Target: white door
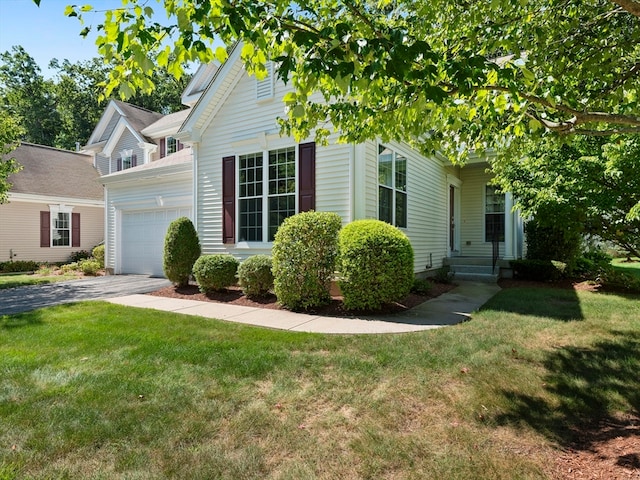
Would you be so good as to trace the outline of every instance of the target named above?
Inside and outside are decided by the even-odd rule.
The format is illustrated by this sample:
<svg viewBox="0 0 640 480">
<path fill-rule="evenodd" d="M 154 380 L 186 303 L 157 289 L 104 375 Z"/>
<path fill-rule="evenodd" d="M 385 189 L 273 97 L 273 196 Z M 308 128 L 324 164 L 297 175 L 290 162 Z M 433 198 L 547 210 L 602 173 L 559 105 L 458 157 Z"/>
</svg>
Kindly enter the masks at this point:
<svg viewBox="0 0 640 480">
<path fill-rule="evenodd" d="M 120 256 L 121 264 L 120 273 L 127 274 L 142 274 L 154 276 L 164 276 L 163 267 L 163 253 L 164 241 L 169 224 L 174 220 L 182 216 L 191 217 L 191 208 L 171 208 L 140 211 L 123 212 L 121 224 L 121 252 Z"/>
</svg>

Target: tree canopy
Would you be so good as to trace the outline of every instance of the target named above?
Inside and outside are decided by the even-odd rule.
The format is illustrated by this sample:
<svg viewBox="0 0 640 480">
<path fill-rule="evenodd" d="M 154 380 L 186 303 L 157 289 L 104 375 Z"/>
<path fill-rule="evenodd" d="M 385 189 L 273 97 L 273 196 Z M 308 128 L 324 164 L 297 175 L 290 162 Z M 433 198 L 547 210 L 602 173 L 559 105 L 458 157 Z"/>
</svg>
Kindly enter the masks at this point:
<svg viewBox="0 0 640 480">
<path fill-rule="evenodd" d="M 72 63 L 67 60 L 52 59 L 49 66 L 56 72 L 52 79 L 45 79 L 39 66 L 22 46 L 14 46 L 11 50 L 0 54 L 0 108 L 7 112 L 22 129 L 21 139 L 27 142 L 71 150 L 75 150 L 77 144 L 85 145 L 105 109 L 107 102 L 102 93 L 112 67 L 99 58 Z M 178 81 L 164 70 L 156 70 L 152 76 L 156 88 L 153 93 L 139 92 L 127 100 L 131 103 L 153 111 L 167 114 L 185 108 L 181 101 L 181 96 L 191 76 L 186 74 Z"/>
<path fill-rule="evenodd" d="M 596 137 L 576 137 L 570 142 L 561 144 L 547 140 L 529 145 L 527 156 L 506 156 L 492 165 L 497 180 L 504 189 L 513 193 L 519 207 L 527 214 L 538 218 L 542 223 L 566 226 L 570 223 L 578 224 L 581 231 L 612 243 L 634 256 L 640 256 L 640 160 L 640 135 L 629 135 L 610 138 Z"/>
<path fill-rule="evenodd" d="M 242 57 L 249 71 L 262 76 L 267 58 L 275 61 L 278 74 L 295 88 L 283 98 L 289 110 L 282 122 L 284 131 L 303 138 L 313 132 L 322 140 L 334 127 L 345 141 L 357 142 L 369 138 L 405 140 L 428 154 L 437 149 L 453 159 L 464 159 L 469 152 L 511 145 L 522 137 L 576 134 L 597 136 L 640 132 L 640 3 L 636 0 L 493 0 L 485 2 L 438 0 L 319 0 L 258 2 L 253 0 L 165 0 L 159 7 L 167 12 L 167 24 L 155 23 L 153 6 L 146 0 L 122 0 L 122 9 L 107 11 L 101 24 L 84 26 L 98 29 L 97 52 L 114 65 L 106 91 L 107 96 L 116 88 L 125 96 L 152 89 L 154 71 L 161 66 L 179 78 L 185 61 L 225 61 L 228 49 L 213 44 L 219 38 L 227 45 L 242 41 Z M 66 14 L 82 18 L 91 6 L 69 7 Z M 321 92 L 324 101 L 312 101 L 312 92 Z"/>
<path fill-rule="evenodd" d="M 11 186 L 7 179 L 9 175 L 16 173 L 22 168 L 10 154 L 19 144 L 19 139 L 23 132 L 20 126 L 10 117 L 6 111 L 0 109 L 0 204 L 6 203 L 8 197 L 7 195 L 8 191 Z"/>
</svg>

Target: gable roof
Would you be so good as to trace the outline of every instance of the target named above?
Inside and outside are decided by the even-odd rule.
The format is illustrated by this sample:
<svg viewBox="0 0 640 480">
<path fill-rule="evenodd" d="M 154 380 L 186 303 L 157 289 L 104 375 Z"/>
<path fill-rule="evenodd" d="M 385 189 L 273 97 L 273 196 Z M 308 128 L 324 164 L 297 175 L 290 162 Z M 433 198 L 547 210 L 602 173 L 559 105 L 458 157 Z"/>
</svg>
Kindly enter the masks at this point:
<svg viewBox="0 0 640 480">
<path fill-rule="evenodd" d="M 207 64 L 201 64 L 185 89 L 181 97 L 182 103 L 191 107 L 196 103 L 220 67 L 219 63 L 215 61 Z"/>
<path fill-rule="evenodd" d="M 85 147 L 86 148 L 92 145 L 101 143 L 109 139 L 113 130 L 118 123 L 125 122 L 132 132 L 140 132 L 146 127 L 152 124 L 164 116 L 163 114 L 117 100 L 110 100 Z M 147 140 L 141 137 L 142 142 Z M 120 118 L 115 118 L 117 114 Z"/>
<path fill-rule="evenodd" d="M 180 140 L 190 140 L 196 142 L 200 141 L 200 135 L 215 116 L 220 109 L 231 92 L 233 87 L 245 72 L 243 63 L 240 56 L 241 48 L 240 44 L 236 43 L 231 50 L 226 61 L 221 67 L 216 70 L 207 87 L 201 95 L 197 102 L 175 136 Z"/>
<path fill-rule="evenodd" d="M 98 183 L 99 175 L 97 171 L 93 166 L 93 160 L 91 156 L 66 150 L 23 142 L 18 148 L 11 152 L 9 156 L 15 159 L 24 169 L 9 176 L 8 181 L 13 184 L 8 193 L 16 193 L 46 196 L 98 200 L 104 200 L 103 187 Z"/>
<path fill-rule="evenodd" d="M 152 124 L 144 128 L 141 133 L 146 136 L 155 138 L 169 136 L 178 131 L 179 128 L 182 124 L 189 114 L 191 109 L 185 109 L 162 117 Z"/>
</svg>

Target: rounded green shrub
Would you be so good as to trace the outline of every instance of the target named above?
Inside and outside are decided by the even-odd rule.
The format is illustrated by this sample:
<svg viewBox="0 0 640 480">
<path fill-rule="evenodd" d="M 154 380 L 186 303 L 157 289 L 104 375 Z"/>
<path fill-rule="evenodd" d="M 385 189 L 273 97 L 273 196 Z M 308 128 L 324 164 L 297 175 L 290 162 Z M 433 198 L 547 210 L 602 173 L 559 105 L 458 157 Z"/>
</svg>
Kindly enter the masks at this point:
<svg viewBox="0 0 640 480">
<path fill-rule="evenodd" d="M 102 244 L 97 246 L 92 250 L 92 257 L 99 263 L 100 267 L 100 268 L 104 268 L 105 254 L 105 246 L 106 245 Z"/>
<path fill-rule="evenodd" d="M 339 234 L 339 267 L 340 279 L 339 283 L 345 308 L 352 310 L 376 310 L 388 303 L 402 300 L 409 294 L 414 282 L 414 258 L 412 246 L 407 236 L 397 228 L 378 220 L 357 220 L 345 226 Z"/>
<path fill-rule="evenodd" d="M 79 269 L 86 275 L 95 276 L 101 268 L 100 264 L 97 260 L 93 259 L 84 259 L 77 263 Z"/>
<path fill-rule="evenodd" d="M 165 275 L 170 281 L 178 286 L 186 286 L 189 281 L 193 266 L 200 255 L 201 251 L 197 233 L 193 224 L 189 218 L 185 217 L 181 217 L 171 222 L 169 226 L 165 238 L 163 258 L 163 268 Z"/>
<path fill-rule="evenodd" d="M 256 255 L 248 258 L 242 262 L 238 268 L 238 282 L 241 287 L 244 294 L 248 297 L 256 297 L 265 296 L 273 287 L 274 283 L 274 279 L 272 271 L 272 258 L 267 255 Z"/>
<path fill-rule="evenodd" d="M 197 283 L 201 292 L 206 293 L 213 291 L 219 291 L 236 284 L 236 274 L 238 270 L 239 261 L 230 254 L 213 254 L 211 255 L 203 255 L 196 260 L 193 266 L 193 273 Z"/>
<path fill-rule="evenodd" d="M 272 251 L 273 257 L 274 290 L 280 304 L 286 308 L 293 310 L 308 309 L 328 303 L 330 299 L 330 283 L 334 273 L 337 254 L 337 244 L 338 232 L 341 227 L 341 218 L 336 213 L 308 211 L 286 218 L 276 233 Z"/>
</svg>

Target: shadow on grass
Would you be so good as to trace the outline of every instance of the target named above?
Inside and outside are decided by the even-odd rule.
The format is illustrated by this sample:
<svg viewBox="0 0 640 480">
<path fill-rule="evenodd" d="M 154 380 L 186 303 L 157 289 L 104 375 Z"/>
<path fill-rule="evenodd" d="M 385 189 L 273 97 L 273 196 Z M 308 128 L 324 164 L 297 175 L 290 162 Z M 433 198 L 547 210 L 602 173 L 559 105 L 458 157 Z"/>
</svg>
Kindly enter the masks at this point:
<svg viewBox="0 0 640 480">
<path fill-rule="evenodd" d="M 481 310 L 497 310 L 530 316 L 545 317 L 563 321 L 573 321 L 585 319 L 580 304 L 580 299 L 574 289 L 514 287 L 506 289 L 502 291 L 483 306 Z"/>
<path fill-rule="evenodd" d="M 9 330 L 22 327 L 38 325 L 42 325 L 43 324 L 41 311 L 35 311 L 11 315 L 0 315 L 0 330 Z"/>
<path fill-rule="evenodd" d="M 589 348 L 580 348 L 573 346 L 560 347 L 548 353 L 543 365 L 548 373 L 545 378 L 545 388 L 551 395 L 550 399 L 520 394 L 515 391 L 503 391 L 513 408 L 495 419 L 500 424 L 518 424 L 524 422 L 562 446 L 588 450 L 598 443 L 615 437 L 640 436 L 640 333 L 622 332 L 612 332 L 616 338 L 598 342 Z M 612 413 L 625 411 L 630 419 L 620 419 Z M 619 462 L 634 463 L 636 459 L 619 458 Z"/>
</svg>

